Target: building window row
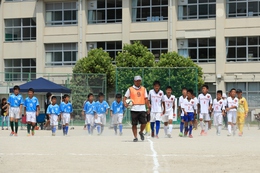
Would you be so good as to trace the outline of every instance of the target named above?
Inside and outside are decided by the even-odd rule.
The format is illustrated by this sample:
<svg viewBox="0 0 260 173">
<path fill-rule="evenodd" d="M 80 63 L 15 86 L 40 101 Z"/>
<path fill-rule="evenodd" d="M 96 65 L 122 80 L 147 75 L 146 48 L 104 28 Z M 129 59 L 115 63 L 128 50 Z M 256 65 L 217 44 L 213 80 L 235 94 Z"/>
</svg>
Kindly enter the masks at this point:
<svg viewBox="0 0 260 173">
<path fill-rule="evenodd" d="M 258 0 L 227 0 L 226 8 L 227 10 L 227 17 L 245 17 L 260 16 L 260 1 Z"/>
</svg>

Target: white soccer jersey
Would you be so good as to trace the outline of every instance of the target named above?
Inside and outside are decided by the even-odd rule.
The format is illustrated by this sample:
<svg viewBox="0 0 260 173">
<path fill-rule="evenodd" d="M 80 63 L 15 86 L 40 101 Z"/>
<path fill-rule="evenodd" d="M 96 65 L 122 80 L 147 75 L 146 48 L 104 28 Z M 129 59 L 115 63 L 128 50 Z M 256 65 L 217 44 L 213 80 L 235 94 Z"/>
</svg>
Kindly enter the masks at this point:
<svg viewBox="0 0 260 173">
<path fill-rule="evenodd" d="M 236 97 L 233 99 L 230 97 L 227 98 L 227 103 L 226 107 L 231 108 L 229 107 L 236 106 L 238 109 L 238 98 Z M 238 110 L 236 109 L 231 109 L 228 111 L 233 111 L 233 112 Z"/>
<path fill-rule="evenodd" d="M 198 99 L 199 98 L 195 97 L 192 99 L 194 100 L 196 105 L 198 104 Z"/>
<path fill-rule="evenodd" d="M 198 104 L 200 104 L 200 113 L 209 113 L 209 107 L 212 103 L 212 98 L 210 94 L 207 94 L 205 95 L 201 93 L 198 97 Z"/>
<path fill-rule="evenodd" d="M 224 105 L 226 108 L 227 104 L 227 99 L 223 99 Z"/>
<path fill-rule="evenodd" d="M 173 108 L 175 100 L 175 96 L 173 95 L 172 94 L 169 98 L 167 95 L 164 95 L 163 99 L 165 103 L 165 110 L 167 111 L 171 111 Z"/>
<path fill-rule="evenodd" d="M 181 105 L 181 108 L 185 110 L 185 112 L 195 112 L 193 111 L 197 110 L 197 106 L 194 99 L 188 100 L 189 99 L 184 99 Z"/>
<path fill-rule="evenodd" d="M 186 98 L 185 98 L 182 96 L 180 96 L 179 99 L 179 105 L 177 105 L 181 107 L 181 103 L 182 104 L 184 99 L 188 98 L 187 97 L 186 95 Z M 184 113 L 181 109 L 181 116 L 184 116 Z"/>
<path fill-rule="evenodd" d="M 151 112 L 162 112 L 162 102 L 164 102 L 163 98 L 164 94 L 162 90 L 160 90 L 156 93 L 154 90 L 155 89 L 150 90 L 149 93 L 148 99 L 151 103 Z"/>
<path fill-rule="evenodd" d="M 218 100 L 215 98 L 213 102 L 213 111 L 216 112 L 223 112 L 221 111 L 225 110 L 225 103 L 223 99 Z"/>
</svg>

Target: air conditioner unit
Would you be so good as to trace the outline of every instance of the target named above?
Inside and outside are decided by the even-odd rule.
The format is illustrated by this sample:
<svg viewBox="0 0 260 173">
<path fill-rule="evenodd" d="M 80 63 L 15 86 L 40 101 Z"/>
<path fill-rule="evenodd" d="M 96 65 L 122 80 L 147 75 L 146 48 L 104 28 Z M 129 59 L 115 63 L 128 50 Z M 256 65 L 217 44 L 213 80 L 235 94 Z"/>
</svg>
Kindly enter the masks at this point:
<svg viewBox="0 0 260 173">
<path fill-rule="evenodd" d="M 187 5 L 188 4 L 188 0 L 178 0 L 178 5 Z"/>
<path fill-rule="evenodd" d="M 95 1 L 88 1 L 88 10 L 93 10 L 97 9 L 97 0 Z"/>
<path fill-rule="evenodd" d="M 187 48 L 188 46 L 188 40 L 179 40 L 177 41 L 178 47 L 178 49 L 183 48 Z"/>
<path fill-rule="evenodd" d="M 97 47 L 97 43 L 88 43 L 88 50 L 96 49 Z"/>
</svg>

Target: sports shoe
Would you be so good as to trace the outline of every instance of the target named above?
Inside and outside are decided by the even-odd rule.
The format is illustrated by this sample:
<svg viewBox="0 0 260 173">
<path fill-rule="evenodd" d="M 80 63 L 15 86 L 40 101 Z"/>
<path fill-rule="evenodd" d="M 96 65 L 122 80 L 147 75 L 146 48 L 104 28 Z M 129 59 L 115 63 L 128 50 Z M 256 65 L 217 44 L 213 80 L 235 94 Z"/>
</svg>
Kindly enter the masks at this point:
<svg viewBox="0 0 260 173">
<path fill-rule="evenodd" d="M 18 134 L 16 133 L 14 133 L 14 136 L 18 136 Z"/>
<path fill-rule="evenodd" d="M 239 132 L 238 135 L 241 137 L 243 134 L 243 132 Z"/>
<path fill-rule="evenodd" d="M 52 136 L 55 136 L 55 133 L 52 133 Z"/>
<path fill-rule="evenodd" d="M 201 130 L 201 131 L 200 135 L 203 136 L 204 132 L 204 130 Z"/>
<path fill-rule="evenodd" d="M 152 132 L 151 137 L 152 137 L 156 136 L 154 134 L 154 132 Z"/>
<path fill-rule="evenodd" d="M 203 132 L 202 136 L 203 134 L 203 136 L 207 136 L 207 132 Z"/>
<path fill-rule="evenodd" d="M 142 132 L 139 132 L 140 137 L 142 141 L 144 140 L 144 136 Z"/>
<path fill-rule="evenodd" d="M 86 126 L 85 128 L 84 126 L 83 130 L 87 130 Z"/>
<path fill-rule="evenodd" d="M 179 137 L 183 137 L 183 133 L 181 131 L 179 134 Z"/>
<path fill-rule="evenodd" d="M 9 130 L 7 127 L 6 130 Z"/>
<path fill-rule="evenodd" d="M 154 137 L 157 139 L 159 139 L 159 136 L 157 135 Z"/>
<path fill-rule="evenodd" d="M 189 138 L 193 138 L 193 136 L 191 135 L 189 135 Z"/>
<path fill-rule="evenodd" d="M 172 134 L 167 134 L 168 138 L 172 138 L 171 135 Z"/>
<path fill-rule="evenodd" d="M 1 129 L 4 130 L 4 128 Z"/>
<path fill-rule="evenodd" d="M 35 132 L 33 129 L 31 133 L 32 135 L 33 137 L 35 133 Z"/>
<path fill-rule="evenodd" d="M 118 134 L 121 136 L 124 134 L 121 132 Z"/>
<path fill-rule="evenodd" d="M 138 142 L 138 138 L 134 138 L 136 139 L 133 139 L 133 142 Z"/>
<path fill-rule="evenodd" d="M 188 131 L 185 131 L 184 133 L 184 137 L 187 137 Z"/>
<path fill-rule="evenodd" d="M 231 133 L 228 133 L 227 136 L 231 136 Z"/>
<path fill-rule="evenodd" d="M 220 136 L 220 133 L 217 133 L 218 136 Z"/>
<path fill-rule="evenodd" d="M 28 132 L 27 137 L 31 136 Z"/>
<path fill-rule="evenodd" d="M 236 134 L 236 131 L 233 131 L 233 136 L 237 135 Z"/>
<path fill-rule="evenodd" d="M 14 132 L 12 132 L 11 131 L 10 136 L 13 136 L 14 134 Z"/>
</svg>

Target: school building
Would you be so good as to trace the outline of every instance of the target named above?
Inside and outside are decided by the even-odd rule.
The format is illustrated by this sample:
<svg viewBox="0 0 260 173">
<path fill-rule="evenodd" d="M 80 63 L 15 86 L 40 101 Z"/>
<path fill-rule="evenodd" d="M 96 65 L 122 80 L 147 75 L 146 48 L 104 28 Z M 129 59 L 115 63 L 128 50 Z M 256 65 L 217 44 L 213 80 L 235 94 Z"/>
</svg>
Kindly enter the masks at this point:
<svg viewBox="0 0 260 173">
<path fill-rule="evenodd" d="M 80 0 L 76 1 L 70 0 L 0 0 L 0 11 L 0 72 L 15 72 L 15 75 L 0 75 L 0 85 L 4 85 L 5 81 L 11 81 L 15 84 L 27 80 L 29 73 L 71 73 L 73 66 L 78 59 L 87 55 L 89 50 L 101 47 L 108 52 L 116 60 L 116 53 L 122 49 L 122 45 L 139 39 L 155 56 L 157 61 L 160 54 L 169 51 L 176 51 L 180 54 L 191 59 L 203 68 L 205 82 L 209 85 L 211 94 L 220 89 L 227 91 L 233 87 L 243 89 L 245 97 L 249 100 L 249 107 L 254 108 L 260 106 L 260 72 L 259 68 L 260 52 L 260 0 L 254 0 Z M 30 77 L 36 78 L 37 74 Z"/>
</svg>

